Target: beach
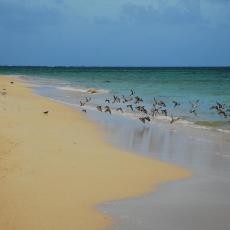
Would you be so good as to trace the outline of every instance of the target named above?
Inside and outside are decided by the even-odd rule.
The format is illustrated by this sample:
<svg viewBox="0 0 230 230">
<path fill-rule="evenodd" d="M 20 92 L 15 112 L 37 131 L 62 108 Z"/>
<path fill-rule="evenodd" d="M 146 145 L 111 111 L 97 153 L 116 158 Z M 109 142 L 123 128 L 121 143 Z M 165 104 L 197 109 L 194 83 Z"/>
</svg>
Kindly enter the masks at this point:
<svg viewBox="0 0 230 230">
<path fill-rule="evenodd" d="M 105 141 L 105 134 L 97 128 L 96 124 L 89 120 L 81 113 L 75 109 L 40 96 L 36 95 L 22 83 L 18 79 L 0 76 L 0 91 L 7 93 L 0 95 L 0 176 L 0 228 L 5 230 L 12 229 L 22 230 L 51 229 L 85 229 L 106 229 L 111 222 L 111 217 L 98 211 L 96 206 L 106 202 L 133 197 L 152 191 L 159 185 L 171 181 L 180 180 L 191 176 L 191 172 L 184 168 L 138 155 L 116 148 Z M 45 110 L 49 113 L 44 114 Z"/>
</svg>

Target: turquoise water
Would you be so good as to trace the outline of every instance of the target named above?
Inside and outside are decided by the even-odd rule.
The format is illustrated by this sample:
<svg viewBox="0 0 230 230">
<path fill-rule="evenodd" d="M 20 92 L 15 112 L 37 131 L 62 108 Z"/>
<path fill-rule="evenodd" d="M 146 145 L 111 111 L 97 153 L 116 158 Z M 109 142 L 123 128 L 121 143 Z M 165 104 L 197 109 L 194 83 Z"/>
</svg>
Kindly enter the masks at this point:
<svg viewBox="0 0 230 230">
<path fill-rule="evenodd" d="M 204 125 L 229 129 L 229 117 L 225 117 L 217 114 L 214 110 L 209 110 L 210 106 L 218 102 L 225 104 L 226 110 L 230 106 L 230 68 L 84 68 L 62 67 L 0 67 L 0 74 L 16 75 L 27 81 L 38 90 L 42 94 L 78 104 L 81 97 L 87 96 L 87 89 L 92 88 L 99 89 L 99 94 L 92 96 L 91 106 L 104 105 L 105 98 L 110 98 L 114 95 L 123 95 L 128 96 L 130 88 L 134 90 L 135 94 L 143 98 L 144 104 L 147 108 L 151 108 L 154 97 L 165 102 L 167 106 L 168 114 L 183 117 L 184 120 L 192 121 L 200 125 Z M 197 116 L 188 112 L 191 108 L 191 102 L 199 100 L 199 105 L 196 110 Z M 172 100 L 179 101 L 182 105 L 174 109 Z M 123 108 L 127 106 L 122 104 Z"/>
</svg>

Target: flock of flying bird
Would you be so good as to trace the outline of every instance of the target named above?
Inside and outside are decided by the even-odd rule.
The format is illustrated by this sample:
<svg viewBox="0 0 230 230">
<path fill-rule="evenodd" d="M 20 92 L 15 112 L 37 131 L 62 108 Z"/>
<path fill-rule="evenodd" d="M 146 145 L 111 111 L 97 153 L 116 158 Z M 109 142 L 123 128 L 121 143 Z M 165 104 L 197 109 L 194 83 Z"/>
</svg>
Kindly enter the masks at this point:
<svg viewBox="0 0 230 230">
<path fill-rule="evenodd" d="M 167 104 L 162 100 L 157 100 L 155 97 L 153 101 L 152 108 L 148 111 L 143 104 L 144 102 L 142 98 L 136 95 L 134 91 L 131 88 L 129 95 L 127 96 L 122 95 L 121 97 L 114 95 L 110 98 L 105 98 L 105 106 L 97 105 L 96 107 L 99 112 L 103 112 L 107 113 L 112 114 L 112 106 L 108 105 L 115 104 L 120 106 L 115 108 L 115 110 L 124 113 L 124 107 L 129 110 L 133 112 L 137 112 L 140 116 L 138 119 L 143 123 L 150 122 L 152 118 L 156 117 L 158 115 L 162 115 L 168 117 L 169 115 L 169 109 L 167 109 Z M 215 112 L 221 116 L 226 117 L 224 118 L 230 117 L 230 106 L 216 102 L 216 104 L 211 106 L 209 110 L 215 110 Z M 189 112 L 197 117 L 197 112 L 199 105 L 200 100 L 196 100 L 195 102 L 190 102 L 191 106 Z M 93 99 L 90 97 L 86 97 L 80 101 L 80 106 L 83 107 L 82 112 L 87 112 L 84 107 Z M 170 122 L 171 124 L 181 119 L 182 118 L 176 117 L 170 114 L 171 119 Z M 172 103 L 174 108 L 181 106 L 180 102 L 173 100 Z M 122 103 L 125 106 L 120 107 Z"/>
<path fill-rule="evenodd" d="M 138 119 L 143 123 L 150 122 L 152 117 L 153 118 L 158 115 L 162 115 L 167 117 L 169 114 L 169 110 L 166 104 L 163 100 L 157 100 L 155 97 L 153 101 L 152 107 L 149 112 L 143 104 L 144 102 L 142 98 L 136 95 L 134 91 L 131 88 L 129 96 L 122 95 L 121 97 L 114 95 L 113 94 L 112 99 L 106 98 L 105 100 L 106 106 L 98 105 L 96 107 L 99 112 L 103 112 L 107 113 L 112 114 L 111 108 L 108 104 L 118 104 L 119 106 L 115 110 L 123 113 L 125 109 L 121 107 L 121 102 L 128 109 L 133 112 L 138 112 L 140 116 Z M 217 102 L 209 108 L 210 110 L 214 110 L 217 114 L 226 118 L 230 117 L 230 106 L 226 106 L 226 105 L 222 103 Z M 199 105 L 199 99 L 194 102 L 190 102 L 191 106 L 189 112 L 197 117 L 197 112 Z M 85 99 L 80 101 L 80 106 L 83 107 L 87 105 L 92 99 L 91 97 L 85 97 Z M 171 119 L 170 122 L 171 124 L 181 119 L 182 118 L 176 117 L 170 114 Z M 172 103 L 174 108 L 181 106 L 180 102 L 173 100 Z M 0 94 L 5 95 L 7 94 L 6 89 L 3 90 Z M 48 110 L 43 112 L 44 114 L 48 114 L 49 112 Z M 81 111 L 87 113 L 85 108 Z M 13 80 L 10 84 L 14 84 Z"/>
<path fill-rule="evenodd" d="M 124 107 L 119 106 L 123 103 L 127 109 L 133 112 L 138 112 L 140 115 L 139 120 L 144 123 L 151 121 L 151 117 L 153 118 L 159 115 L 163 115 L 167 117 L 169 115 L 169 111 L 166 104 L 163 100 L 158 100 L 154 98 L 151 110 L 149 112 L 143 104 L 144 102 L 142 98 L 136 95 L 134 91 L 131 88 L 129 96 L 122 95 L 121 97 L 113 95 L 112 99 L 105 98 L 105 103 L 108 105 L 103 106 L 98 104 L 96 107 L 98 111 L 107 113 L 112 114 L 111 108 L 108 104 L 120 104 L 115 110 L 124 113 Z M 226 106 L 226 105 L 222 103 L 217 102 L 209 108 L 210 110 L 214 110 L 217 114 L 226 118 L 230 117 L 230 106 Z M 197 117 L 197 112 L 199 105 L 199 99 L 194 102 L 190 102 L 191 106 L 189 112 Z M 83 107 L 93 99 L 90 97 L 85 97 L 85 99 L 80 101 L 80 106 Z M 171 124 L 181 119 L 180 117 L 175 117 L 170 113 L 171 120 L 170 121 Z M 173 100 L 172 103 L 174 108 L 181 106 L 180 102 Z M 0 93 L 3 96 L 7 94 L 6 89 L 3 89 Z M 48 110 L 43 112 L 44 114 L 48 114 L 49 112 Z M 82 112 L 87 112 L 86 109 L 82 109 Z M 9 84 L 15 84 L 12 80 Z"/>
</svg>

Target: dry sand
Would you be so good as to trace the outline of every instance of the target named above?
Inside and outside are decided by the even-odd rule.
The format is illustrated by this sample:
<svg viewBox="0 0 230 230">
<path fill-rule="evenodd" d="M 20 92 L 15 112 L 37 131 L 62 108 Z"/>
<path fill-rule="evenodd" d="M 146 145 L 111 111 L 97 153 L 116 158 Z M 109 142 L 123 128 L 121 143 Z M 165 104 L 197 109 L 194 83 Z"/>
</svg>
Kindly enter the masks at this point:
<svg viewBox="0 0 230 230">
<path fill-rule="evenodd" d="M 17 80 L 12 78 L 0 76 L 0 92 L 7 91 L 6 95 L 0 94 L 0 213 L 0 230 L 72 230 L 105 229 L 110 222 L 110 218 L 98 212 L 95 207 L 98 203 L 136 196 L 151 190 L 159 183 L 181 179 L 192 175 L 187 170 L 155 160 L 142 157 L 116 149 L 104 141 L 103 133 L 98 132 L 96 125 L 86 119 L 84 115 L 73 109 L 33 94 L 30 90 Z M 49 114 L 43 114 L 44 110 L 49 110 Z M 9 83 L 14 80 L 14 84 Z"/>
</svg>

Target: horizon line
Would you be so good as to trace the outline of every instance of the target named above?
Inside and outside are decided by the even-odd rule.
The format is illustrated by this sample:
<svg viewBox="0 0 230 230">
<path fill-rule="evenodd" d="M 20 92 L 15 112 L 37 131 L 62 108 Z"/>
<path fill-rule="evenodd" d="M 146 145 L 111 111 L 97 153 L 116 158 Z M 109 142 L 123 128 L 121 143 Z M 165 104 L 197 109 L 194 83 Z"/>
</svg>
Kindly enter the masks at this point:
<svg viewBox="0 0 230 230">
<path fill-rule="evenodd" d="M 19 67 L 19 68 L 23 67 L 40 68 L 38 67 L 55 68 L 230 68 L 230 65 L 220 65 L 214 66 L 216 65 L 198 66 L 160 66 L 122 66 L 117 65 L 112 66 L 108 65 L 103 66 L 85 65 L 0 65 L 0 68 L 5 67 Z"/>
</svg>

